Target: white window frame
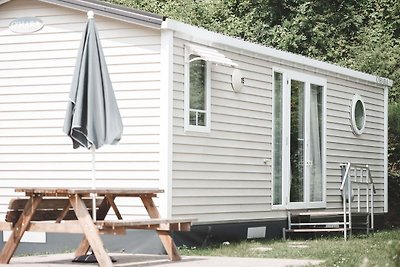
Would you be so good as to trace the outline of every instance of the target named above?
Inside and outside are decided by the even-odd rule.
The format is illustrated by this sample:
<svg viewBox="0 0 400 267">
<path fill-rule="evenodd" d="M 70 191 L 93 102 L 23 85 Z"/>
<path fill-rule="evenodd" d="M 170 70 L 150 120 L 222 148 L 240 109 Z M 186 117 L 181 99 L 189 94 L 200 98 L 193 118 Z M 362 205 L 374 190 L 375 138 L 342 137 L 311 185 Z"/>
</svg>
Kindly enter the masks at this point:
<svg viewBox="0 0 400 267">
<path fill-rule="evenodd" d="M 206 115 L 205 126 L 195 125 L 190 125 L 190 110 L 191 112 L 190 105 L 190 64 L 189 59 L 191 55 L 198 55 L 194 53 L 186 45 L 185 50 L 185 56 L 184 79 L 184 131 L 198 132 L 209 133 L 211 130 L 211 62 L 205 60 L 201 58 L 201 60 L 204 60 L 206 65 L 206 70 L 205 93 L 206 95 L 205 100 L 205 106 L 206 108 L 205 113 Z M 196 111 L 195 109 L 191 111 Z"/>
<path fill-rule="evenodd" d="M 351 114 L 350 112 L 351 120 L 351 125 L 353 132 L 356 136 L 358 136 L 362 135 L 365 129 L 366 125 L 367 117 L 366 112 L 366 108 L 365 103 L 360 95 L 356 94 L 355 94 L 352 101 L 351 108 Z M 356 122 L 356 105 L 359 101 L 360 102 L 362 106 L 363 112 L 363 118 L 362 127 L 363 128 L 359 129 Z"/>
<path fill-rule="evenodd" d="M 283 78 L 283 91 L 282 102 L 284 107 L 290 107 L 290 95 L 287 93 L 290 89 L 290 80 L 296 80 L 304 82 L 308 86 L 312 84 L 323 86 L 323 110 L 322 119 L 323 123 L 322 140 L 322 186 L 323 184 L 322 193 L 322 201 L 318 202 L 313 202 L 307 201 L 309 196 L 309 180 L 307 179 L 305 187 L 305 202 L 294 203 L 296 202 L 290 202 L 290 192 L 288 184 L 289 184 L 290 175 L 288 165 L 290 161 L 290 146 L 288 141 L 290 138 L 290 112 L 287 108 L 282 110 L 282 139 L 283 137 L 282 146 L 282 194 L 282 204 L 276 205 L 273 204 L 273 200 L 274 196 L 271 197 L 271 203 L 272 209 L 301 209 L 322 208 L 326 208 L 326 107 L 327 103 L 326 99 L 327 89 L 327 83 L 326 79 L 315 76 L 308 75 L 300 72 L 296 72 L 281 68 L 273 67 L 272 70 L 272 78 L 275 72 L 281 73 Z M 273 192 L 274 184 L 274 178 L 273 167 L 271 171 L 272 175 L 272 188 L 271 192 Z M 273 129 L 272 133 L 274 134 L 275 122 L 273 113 Z M 306 118 L 309 110 L 309 103 L 307 103 L 306 112 Z M 273 105 L 272 111 L 274 110 L 274 92 L 272 101 Z M 272 86 L 272 90 L 275 90 L 275 85 L 273 80 Z M 307 91 L 306 92 L 306 97 L 309 97 Z M 271 155 L 274 155 L 273 150 Z"/>
</svg>

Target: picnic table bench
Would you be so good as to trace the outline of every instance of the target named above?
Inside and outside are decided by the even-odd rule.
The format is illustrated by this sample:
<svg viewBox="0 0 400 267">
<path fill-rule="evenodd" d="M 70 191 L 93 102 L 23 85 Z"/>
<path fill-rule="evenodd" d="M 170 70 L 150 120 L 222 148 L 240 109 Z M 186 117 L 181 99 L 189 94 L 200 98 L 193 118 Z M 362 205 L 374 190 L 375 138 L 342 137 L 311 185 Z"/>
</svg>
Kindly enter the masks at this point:
<svg viewBox="0 0 400 267">
<path fill-rule="evenodd" d="M 16 250 L 25 231 L 61 233 L 83 233 L 84 237 L 75 252 L 75 256 L 86 255 L 91 247 L 100 266 L 112 266 L 112 262 L 106 252 L 99 234 L 108 234 L 119 235 L 126 234 L 126 229 L 147 229 L 156 231 L 171 261 L 177 261 L 181 259 L 180 255 L 173 240 L 170 235 L 170 231 L 190 231 L 191 223 L 197 219 L 189 218 L 161 218 L 153 199 L 159 193 L 163 193 L 161 189 L 100 189 L 79 188 L 75 189 L 61 188 L 17 188 L 15 192 L 24 192 L 27 197 L 11 199 L 6 216 L 5 222 L 0 222 L 0 231 L 8 230 L 12 232 L 0 255 L 0 263 L 8 263 Z M 124 220 L 115 202 L 116 197 L 136 197 L 140 198 L 148 214 L 149 219 Z M 97 218 L 94 222 L 91 215 L 92 211 L 92 194 L 96 195 L 95 203 Z M 106 216 L 111 208 L 112 208 L 118 220 L 105 220 Z"/>
</svg>

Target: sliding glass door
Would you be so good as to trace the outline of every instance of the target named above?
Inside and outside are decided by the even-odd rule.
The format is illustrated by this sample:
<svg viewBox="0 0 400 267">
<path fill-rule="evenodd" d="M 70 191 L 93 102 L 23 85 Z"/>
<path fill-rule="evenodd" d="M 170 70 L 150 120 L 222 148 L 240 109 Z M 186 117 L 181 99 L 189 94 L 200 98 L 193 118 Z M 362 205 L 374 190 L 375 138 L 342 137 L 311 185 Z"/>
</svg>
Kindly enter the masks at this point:
<svg viewBox="0 0 400 267">
<path fill-rule="evenodd" d="M 305 184 L 305 170 L 304 166 L 305 160 L 305 150 L 306 146 L 305 139 L 305 83 L 297 80 L 291 80 L 290 83 L 290 154 L 290 202 L 304 202 Z"/>
<path fill-rule="evenodd" d="M 274 142 L 273 146 L 274 152 L 273 177 L 273 204 L 290 208 L 310 208 L 323 206 L 325 201 L 324 184 L 324 123 L 324 95 L 326 84 L 324 80 L 298 73 L 274 71 L 274 78 Z"/>
</svg>

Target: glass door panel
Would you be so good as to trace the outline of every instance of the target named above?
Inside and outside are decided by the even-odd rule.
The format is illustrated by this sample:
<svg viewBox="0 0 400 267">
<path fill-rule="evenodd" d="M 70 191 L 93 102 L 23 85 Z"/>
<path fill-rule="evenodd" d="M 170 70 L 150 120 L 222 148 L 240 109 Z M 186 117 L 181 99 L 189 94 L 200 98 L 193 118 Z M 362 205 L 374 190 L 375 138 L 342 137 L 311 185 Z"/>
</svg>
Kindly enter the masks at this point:
<svg viewBox="0 0 400 267">
<path fill-rule="evenodd" d="M 304 166 L 305 158 L 305 108 L 305 83 L 300 81 L 291 80 L 290 91 L 290 163 L 290 202 L 304 202 L 305 180 L 305 170 Z"/>
<path fill-rule="evenodd" d="M 274 151 L 273 156 L 273 205 L 281 205 L 282 203 L 283 188 L 282 177 L 283 174 L 282 169 L 283 154 L 282 151 L 282 144 L 283 110 L 283 77 L 282 73 L 275 72 L 274 75 L 274 122 L 273 143 L 273 147 Z"/>
<path fill-rule="evenodd" d="M 318 85 L 310 84 L 310 114 L 309 145 L 309 168 L 310 190 L 309 197 L 311 202 L 318 202 L 323 201 L 323 167 L 322 158 L 323 150 L 322 152 L 323 130 L 323 87 Z"/>
</svg>

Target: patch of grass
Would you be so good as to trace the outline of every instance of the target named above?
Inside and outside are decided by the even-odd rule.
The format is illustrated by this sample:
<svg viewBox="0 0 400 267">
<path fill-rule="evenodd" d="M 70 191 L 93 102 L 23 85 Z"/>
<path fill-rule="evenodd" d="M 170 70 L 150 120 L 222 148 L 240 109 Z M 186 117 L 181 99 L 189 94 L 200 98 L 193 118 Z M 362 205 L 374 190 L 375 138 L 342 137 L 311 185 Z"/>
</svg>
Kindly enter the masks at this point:
<svg viewBox="0 0 400 267">
<path fill-rule="evenodd" d="M 389 230 L 372 233 L 368 235 L 355 235 L 347 241 L 344 241 L 342 237 L 333 237 L 310 240 L 283 241 L 279 240 L 245 241 L 237 243 L 225 244 L 218 245 L 205 248 L 191 248 L 184 247 L 179 249 L 183 255 L 212 256 L 251 257 L 282 258 L 307 259 L 315 259 L 324 260 L 324 263 L 319 266 L 324 267 L 352 267 L 367 267 L 371 266 L 388 267 L 400 267 L 400 230 Z"/>
</svg>

